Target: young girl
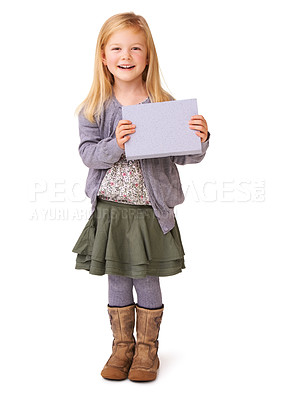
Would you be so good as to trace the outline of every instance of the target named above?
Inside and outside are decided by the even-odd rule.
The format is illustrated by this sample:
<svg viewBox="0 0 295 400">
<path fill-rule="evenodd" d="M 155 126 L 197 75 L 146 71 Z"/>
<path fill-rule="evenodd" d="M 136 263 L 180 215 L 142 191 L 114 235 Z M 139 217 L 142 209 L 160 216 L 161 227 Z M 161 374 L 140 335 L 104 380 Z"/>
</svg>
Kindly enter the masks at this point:
<svg viewBox="0 0 295 400">
<path fill-rule="evenodd" d="M 188 124 L 194 133 L 202 139 L 202 153 L 197 155 L 173 156 L 127 161 L 125 154 L 125 144 L 136 132 L 136 127 L 129 120 L 122 120 L 122 106 L 175 100 L 161 87 L 157 54 L 150 30 L 144 18 L 131 12 L 114 15 L 105 22 L 100 31 L 96 48 L 93 83 L 88 96 L 77 109 L 80 138 L 79 153 L 84 163 L 89 169 L 85 192 L 91 199 L 92 213 L 72 251 L 77 253 L 76 268 L 86 270 L 95 275 L 108 274 L 108 310 L 113 334 L 112 353 L 101 372 L 103 378 L 116 380 L 149 381 L 156 379 L 159 366 L 158 349 L 158 336 L 164 308 L 160 286 L 159 277 L 175 275 L 184 269 L 184 251 L 173 207 L 185 201 L 176 164 L 198 163 L 204 158 L 208 145 L 209 134 L 205 118 L 194 114 Z M 137 295 L 136 305 L 133 296 L 133 285 Z M 135 314 L 136 318 L 136 341 L 134 337 Z"/>
</svg>

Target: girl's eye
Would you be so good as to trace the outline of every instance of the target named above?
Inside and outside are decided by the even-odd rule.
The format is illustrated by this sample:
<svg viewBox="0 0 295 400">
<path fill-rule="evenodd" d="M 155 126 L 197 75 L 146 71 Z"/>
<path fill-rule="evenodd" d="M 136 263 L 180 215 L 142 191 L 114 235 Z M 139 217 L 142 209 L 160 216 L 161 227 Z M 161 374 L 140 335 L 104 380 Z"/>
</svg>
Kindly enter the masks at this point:
<svg viewBox="0 0 295 400">
<path fill-rule="evenodd" d="M 138 47 L 134 47 L 132 49 L 136 50 L 140 50 L 142 49 Z M 120 48 L 118 47 L 114 48 L 110 49 L 112 50 L 120 50 Z"/>
</svg>

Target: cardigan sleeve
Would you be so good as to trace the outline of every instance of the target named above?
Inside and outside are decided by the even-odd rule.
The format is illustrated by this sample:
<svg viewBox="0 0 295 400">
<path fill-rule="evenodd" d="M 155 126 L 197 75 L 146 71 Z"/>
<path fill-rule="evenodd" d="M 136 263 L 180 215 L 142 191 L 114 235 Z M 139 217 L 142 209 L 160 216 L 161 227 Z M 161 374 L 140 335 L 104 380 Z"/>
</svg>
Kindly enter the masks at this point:
<svg viewBox="0 0 295 400">
<path fill-rule="evenodd" d="M 109 169 L 113 164 L 119 160 L 124 150 L 119 147 L 116 138 L 107 137 L 109 138 L 101 139 L 100 129 L 96 121 L 92 123 L 80 112 L 78 117 L 79 121 L 79 128 L 80 142 L 78 150 L 83 162 L 88 168 L 99 169 Z"/>
<path fill-rule="evenodd" d="M 208 136 L 206 141 L 202 143 L 201 144 L 201 153 L 192 155 L 174 156 L 170 156 L 170 159 L 175 163 L 181 165 L 196 163 L 198 163 L 202 161 L 205 156 L 207 150 L 209 146 L 209 142 L 210 134 L 208 130 Z"/>
</svg>

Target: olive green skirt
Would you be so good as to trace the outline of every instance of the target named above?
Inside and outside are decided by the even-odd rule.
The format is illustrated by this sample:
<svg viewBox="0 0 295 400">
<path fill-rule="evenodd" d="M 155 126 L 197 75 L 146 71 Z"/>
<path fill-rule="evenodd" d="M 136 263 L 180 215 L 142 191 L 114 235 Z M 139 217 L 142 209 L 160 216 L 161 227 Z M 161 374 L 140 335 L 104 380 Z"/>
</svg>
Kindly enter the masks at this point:
<svg viewBox="0 0 295 400">
<path fill-rule="evenodd" d="M 104 200 L 98 197 L 96 206 L 74 247 L 72 252 L 77 253 L 75 268 L 87 270 L 90 274 L 99 275 L 109 274 L 125 276 L 133 278 L 143 278 L 149 275 L 156 276 L 170 276 L 181 272 L 185 268 L 184 261 L 184 251 L 177 222 L 175 217 L 175 226 L 168 233 L 164 234 L 154 213 L 152 206 L 128 204 Z"/>
</svg>

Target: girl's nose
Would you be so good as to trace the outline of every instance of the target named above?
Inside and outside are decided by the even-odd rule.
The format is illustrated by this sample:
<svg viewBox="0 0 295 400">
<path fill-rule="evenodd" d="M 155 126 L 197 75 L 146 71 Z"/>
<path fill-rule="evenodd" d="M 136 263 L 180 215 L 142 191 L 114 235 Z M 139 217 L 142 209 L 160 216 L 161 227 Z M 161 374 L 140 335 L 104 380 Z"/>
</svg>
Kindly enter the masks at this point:
<svg viewBox="0 0 295 400">
<path fill-rule="evenodd" d="M 126 59 L 124 58 L 130 58 L 130 54 L 128 50 L 125 50 L 123 53 L 122 58 Z"/>
</svg>

